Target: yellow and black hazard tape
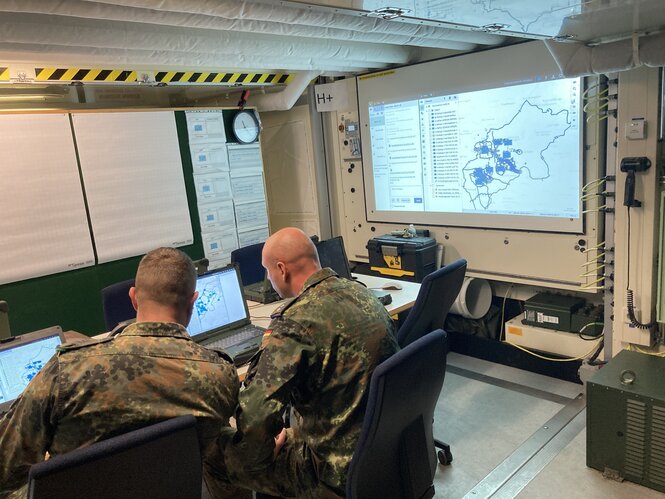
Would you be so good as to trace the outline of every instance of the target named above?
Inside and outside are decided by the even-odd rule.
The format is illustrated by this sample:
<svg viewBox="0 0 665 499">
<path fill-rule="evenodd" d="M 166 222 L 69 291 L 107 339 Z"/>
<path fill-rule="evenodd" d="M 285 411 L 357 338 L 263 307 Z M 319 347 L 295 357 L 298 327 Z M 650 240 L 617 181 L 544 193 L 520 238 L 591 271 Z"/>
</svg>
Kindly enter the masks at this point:
<svg viewBox="0 0 665 499">
<path fill-rule="evenodd" d="M 35 68 L 35 81 L 70 81 L 93 82 L 125 82 L 132 83 L 137 82 L 137 72 L 129 70 L 90 69 L 69 68 Z"/>
<path fill-rule="evenodd" d="M 221 83 L 232 84 L 245 84 L 272 85 L 289 83 L 294 76 L 290 74 L 270 73 L 227 73 L 205 72 L 155 72 L 155 83 L 210 83 L 217 84 Z"/>
<path fill-rule="evenodd" d="M 287 73 L 263 73 L 201 72 L 185 71 L 179 72 L 174 71 L 170 72 L 154 72 L 154 83 L 226 84 L 235 85 L 276 85 L 290 83 L 295 75 Z M 149 83 L 150 75 L 134 70 L 66 68 L 51 67 L 49 68 L 35 68 L 35 76 L 34 81 L 41 82 L 92 82 Z M 0 67 L 0 81 L 10 81 L 9 67 Z"/>
</svg>

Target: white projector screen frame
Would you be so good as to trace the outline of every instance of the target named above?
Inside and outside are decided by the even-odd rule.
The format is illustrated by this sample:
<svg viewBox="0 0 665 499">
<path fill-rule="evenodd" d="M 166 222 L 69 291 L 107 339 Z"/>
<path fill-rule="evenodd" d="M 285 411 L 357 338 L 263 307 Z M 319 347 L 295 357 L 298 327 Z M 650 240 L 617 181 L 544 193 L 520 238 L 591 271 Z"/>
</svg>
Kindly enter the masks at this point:
<svg viewBox="0 0 665 499">
<path fill-rule="evenodd" d="M 386 209 L 377 203 L 374 159 L 372 137 L 370 130 L 370 107 L 416 100 L 421 107 L 445 96 L 452 98 L 472 98 L 480 90 L 495 89 L 497 100 L 516 92 L 529 92 L 540 85 L 560 85 L 563 81 L 559 69 L 542 42 L 531 42 L 518 45 L 459 56 L 358 77 L 358 96 L 367 222 L 376 222 L 503 229 L 576 234 L 584 233 L 583 209 L 580 194 L 584 179 L 584 127 L 581 118 L 582 109 L 581 92 L 582 81 L 578 78 L 576 93 L 571 95 L 570 106 L 565 119 L 576 124 L 571 133 L 557 137 L 559 152 L 564 155 L 573 148 L 576 152 L 566 161 L 544 158 L 541 147 L 531 152 L 531 165 L 540 160 L 540 167 L 546 167 L 547 174 L 533 174 L 526 168 L 512 176 L 522 195 L 534 194 L 533 200 L 523 206 L 530 208 L 535 200 L 552 208 L 559 198 L 570 216 L 563 216 L 564 210 L 552 217 L 544 207 L 539 216 L 520 214 L 507 214 L 480 206 L 477 210 L 423 211 Z M 493 121 L 490 115 L 478 123 L 478 130 L 496 130 L 513 111 L 509 97 L 506 101 L 507 114 Z M 424 146 L 414 164 L 421 165 L 416 175 L 433 178 L 432 169 L 427 167 L 427 150 Z M 547 109 L 548 100 L 541 97 L 539 111 L 550 111 L 546 118 L 551 119 L 565 116 L 557 106 L 560 102 Z M 548 178 L 555 187 L 560 182 L 566 181 L 569 185 L 547 199 L 550 186 L 538 193 L 539 185 L 545 185 Z M 420 138 L 426 138 L 426 127 L 420 125 L 424 131 Z M 567 164 L 572 164 L 570 170 L 563 176 Z M 416 110 L 410 113 L 412 119 L 419 114 Z M 458 176 L 467 173 L 459 167 Z M 415 194 L 407 190 L 407 196 Z M 527 152 L 522 159 L 529 157 Z"/>
</svg>

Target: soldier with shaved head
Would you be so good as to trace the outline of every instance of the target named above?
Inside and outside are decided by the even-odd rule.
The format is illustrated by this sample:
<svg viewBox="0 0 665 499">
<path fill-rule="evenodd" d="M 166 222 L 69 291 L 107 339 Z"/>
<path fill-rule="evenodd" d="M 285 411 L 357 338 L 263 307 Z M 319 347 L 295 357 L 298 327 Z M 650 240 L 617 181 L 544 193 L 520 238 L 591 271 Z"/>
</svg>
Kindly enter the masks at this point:
<svg viewBox="0 0 665 499">
<path fill-rule="evenodd" d="M 45 452 L 55 456 L 133 430 L 181 415 L 192 414 L 196 417 L 201 450 L 204 454 L 229 426 L 229 418 L 236 409 L 239 383 L 235 367 L 226 355 L 201 347 L 192 341 L 186 330 L 196 298 L 196 271 L 191 259 L 181 251 L 170 248 L 159 248 L 147 254 L 139 264 L 134 288 L 130 289 L 130 298 L 137 311 L 136 323 L 129 325 L 115 337 L 63 345 L 32 381 L 0 421 L 0 496 L 24 497 L 30 465 L 44 460 Z"/>
<path fill-rule="evenodd" d="M 285 228 L 272 235 L 265 243 L 262 261 L 272 285 L 283 298 L 290 298 L 273 313 L 271 323 L 264 335 L 260 350 L 250 365 L 236 418 L 237 432 L 232 443 L 220 442 L 221 456 L 207 460 L 206 468 L 222 480 L 228 480 L 264 493 L 287 497 L 344 497 L 347 471 L 361 430 L 366 404 L 366 392 L 374 367 L 397 351 L 394 324 L 382 304 L 361 284 L 340 277 L 330 268 L 321 269 L 316 248 L 308 236 L 297 228 Z M 284 433 L 282 416 L 288 404 L 292 405 L 296 423 Z"/>
</svg>

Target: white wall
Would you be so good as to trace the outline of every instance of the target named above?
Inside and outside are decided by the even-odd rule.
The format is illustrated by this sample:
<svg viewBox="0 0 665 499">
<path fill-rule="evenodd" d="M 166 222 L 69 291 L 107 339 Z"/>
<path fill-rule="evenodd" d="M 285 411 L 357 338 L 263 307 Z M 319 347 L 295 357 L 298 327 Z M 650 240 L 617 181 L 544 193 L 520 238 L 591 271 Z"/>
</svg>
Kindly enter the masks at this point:
<svg viewBox="0 0 665 499">
<path fill-rule="evenodd" d="M 614 133 L 614 122 L 610 119 L 612 129 L 608 142 L 608 158 L 618 163 L 607 165 L 609 171 L 617 170 L 616 193 L 617 207 L 608 226 L 615 241 L 614 250 L 604 257 L 608 264 L 599 274 L 614 274 L 614 281 L 606 279 L 604 288 L 583 290 L 580 285 L 589 281 L 578 277 L 585 271 L 585 264 L 599 256 L 599 251 L 580 253 L 573 240 L 541 234 L 457 228 L 429 227 L 439 243 L 443 244 L 445 263 L 464 256 L 469 262 L 470 274 L 495 280 L 495 294 L 503 294 L 509 287 L 501 283 L 515 283 L 510 296 L 524 300 L 543 287 L 566 291 L 586 292 L 586 297 L 596 302 L 602 301 L 606 290 L 607 317 L 613 321 L 606 328 L 609 356 L 614 355 L 629 344 L 650 345 L 652 341 L 650 332 L 629 326 L 625 320 L 627 275 L 627 209 L 622 205 L 626 173 L 618 172 L 620 159 L 629 156 L 648 156 L 653 164 L 650 170 L 637 175 L 637 198 L 643 201 L 643 207 L 631 209 L 630 287 L 634 290 L 638 320 L 648 322 L 655 318 L 657 245 L 659 222 L 660 177 L 656 163 L 660 153 L 657 138 L 659 111 L 659 69 L 644 68 L 619 73 L 618 112 L 616 123 L 618 133 Z M 347 121 L 358 122 L 358 108 L 324 114 L 333 232 L 343 236 L 349 258 L 356 261 L 367 261 L 367 240 L 401 227 L 389 224 L 368 223 L 365 211 L 362 160 L 352 154 L 351 145 L 345 145 L 346 134 L 338 128 Z M 643 140 L 626 140 L 623 132 L 624 126 L 636 117 L 644 117 L 648 123 L 647 137 Z M 603 151 L 598 149 L 598 154 L 586 158 L 586 181 L 595 178 L 605 169 Z M 593 147 L 603 135 L 593 128 L 599 123 L 603 128 L 605 121 L 591 120 L 587 125 L 587 144 Z M 496 265 L 489 268 L 474 266 L 480 252 L 496 254 Z M 529 275 L 521 276 L 519 268 L 540 265 L 542 269 L 541 282 Z M 599 231 L 588 235 L 587 247 L 603 241 L 603 220 L 598 220 Z M 548 264 L 548 259 L 569 259 L 565 266 Z M 487 231 L 495 233 L 488 246 Z M 607 183 L 607 189 L 613 190 L 615 183 Z M 614 311 L 609 309 L 609 303 L 614 303 Z M 595 213 L 601 219 L 606 215 Z M 609 265 L 616 260 L 616 266 Z"/>
</svg>

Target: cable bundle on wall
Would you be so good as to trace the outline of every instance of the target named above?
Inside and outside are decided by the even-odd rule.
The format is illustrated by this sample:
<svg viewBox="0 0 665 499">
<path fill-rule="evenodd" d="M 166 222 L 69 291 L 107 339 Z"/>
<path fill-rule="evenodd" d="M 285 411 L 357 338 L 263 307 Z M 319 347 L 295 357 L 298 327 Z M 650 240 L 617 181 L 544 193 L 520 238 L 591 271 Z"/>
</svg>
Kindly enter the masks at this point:
<svg viewBox="0 0 665 499">
<path fill-rule="evenodd" d="M 582 100 L 586 102 L 583 106 L 583 112 L 587 115 L 586 120 L 587 123 L 595 119 L 599 122 L 608 118 L 609 101 L 613 98 L 609 94 L 609 89 L 602 81 L 587 88 L 582 94 Z M 600 91 L 593 95 L 589 95 L 591 91 L 599 88 L 604 87 Z"/>
</svg>

